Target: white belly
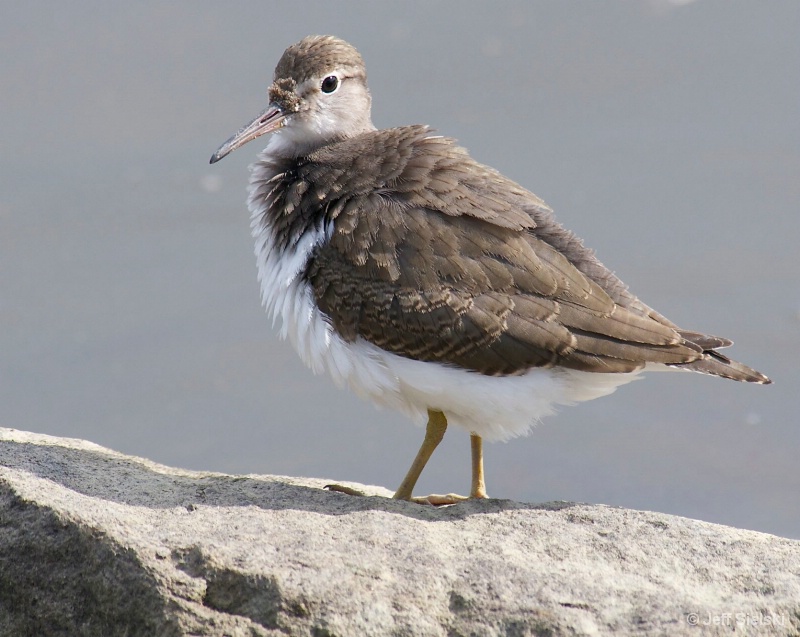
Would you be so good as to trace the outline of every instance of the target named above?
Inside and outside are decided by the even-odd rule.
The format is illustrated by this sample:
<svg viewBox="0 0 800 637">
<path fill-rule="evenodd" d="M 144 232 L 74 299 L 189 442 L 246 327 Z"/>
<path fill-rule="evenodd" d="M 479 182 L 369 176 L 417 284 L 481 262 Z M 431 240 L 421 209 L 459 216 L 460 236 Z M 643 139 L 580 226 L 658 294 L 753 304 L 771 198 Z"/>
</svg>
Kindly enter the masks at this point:
<svg viewBox="0 0 800 637">
<path fill-rule="evenodd" d="M 306 365 L 316 373 L 327 372 L 339 387 L 347 386 L 360 396 L 380 405 L 404 412 L 420 425 L 426 421 L 428 408 L 444 411 L 450 423 L 482 436 L 487 440 L 502 440 L 525 434 L 542 417 L 554 413 L 556 405 L 566 405 L 610 394 L 619 386 L 636 378 L 636 374 L 597 374 L 564 369 L 533 369 L 521 376 L 492 377 L 437 363 L 416 361 L 387 352 L 360 338 L 350 344 L 340 338 L 315 305 L 312 290 L 300 277 L 311 251 L 318 242 L 325 239 L 325 230 L 306 233 L 294 250 L 279 257 L 274 248 L 270 232 L 253 224 L 263 303 L 274 324 L 280 318 L 280 337 L 288 338 Z"/>
</svg>

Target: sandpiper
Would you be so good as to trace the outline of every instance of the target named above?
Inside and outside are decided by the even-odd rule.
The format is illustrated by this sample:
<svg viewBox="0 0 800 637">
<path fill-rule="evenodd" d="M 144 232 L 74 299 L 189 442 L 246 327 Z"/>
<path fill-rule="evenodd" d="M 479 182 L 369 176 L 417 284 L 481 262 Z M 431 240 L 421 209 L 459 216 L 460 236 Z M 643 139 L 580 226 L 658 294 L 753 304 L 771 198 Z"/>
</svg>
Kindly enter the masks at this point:
<svg viewBox="0 0 800 637">
<path fill-rule="evenodd" d="M 267 108 L 226 142 L 212 155 L 211 164 L 258 136 L 273 133 L 252 169 L 248 200 L 264 306 L 308 366 L 378 404 L 401 410 L 427 427 L 421 448 L 394 498 L 440 504 L 454 503 L 464 498 L 455 494 L 412 498 L 415 483 L 450 422 L 471 434 L 472 466 L 471 498 L 486 498 L 481 441 L 520 436 L 556 407 L 607 395 L 645 369 L 674 368 L 762 384 L 771 382 L 766 376 L 717 352 L 732 341 L 682 329 L 639 300 L 575 235 L 560 225 L 542 199 L 473 158 L 453 141 L 420 124 L 377 131 L 370 118 L 371 101 L 363 59 L 353 45 L 332 36 L 310 36 L 287 48 L 276 66 Z"/>
</svg>

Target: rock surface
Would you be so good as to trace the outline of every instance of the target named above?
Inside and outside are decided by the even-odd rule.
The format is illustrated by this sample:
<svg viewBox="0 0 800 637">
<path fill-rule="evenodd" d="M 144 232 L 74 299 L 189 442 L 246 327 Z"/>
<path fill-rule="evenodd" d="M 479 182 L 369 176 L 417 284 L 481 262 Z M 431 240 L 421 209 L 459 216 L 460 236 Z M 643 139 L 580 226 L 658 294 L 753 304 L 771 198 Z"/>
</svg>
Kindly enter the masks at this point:
<svg viewBox="0 0 800 637">
<path fill-rule="evenodd" d="M 230 636 L 307 635 L 318 637 L 370 635 L 800 635 L 800 542 L 663 514 L 564 502 L 528 504 L 496 499 L 437 509 L 375 497 L 347 496 L 322 490 L 325 481 L 267 476 L 234 476 L 174 469 L 83 442 L 0 428 L 0 636 L 147 636 L 198 635 Z M 373 494 L 388 495 L 384 489 L 367 488 Z"/>
</svg>

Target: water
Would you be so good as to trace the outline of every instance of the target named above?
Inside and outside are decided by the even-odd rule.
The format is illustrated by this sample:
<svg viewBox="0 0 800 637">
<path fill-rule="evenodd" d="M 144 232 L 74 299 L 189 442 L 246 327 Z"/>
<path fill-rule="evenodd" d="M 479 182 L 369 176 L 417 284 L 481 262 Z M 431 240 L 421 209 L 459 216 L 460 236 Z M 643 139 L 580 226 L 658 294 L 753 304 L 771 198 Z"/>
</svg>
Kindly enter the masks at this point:
<svg viewBox="0 0 800 637">
<path fill-rule="evenodd" d="M 569 499 L 662 511 L 800 538 L 800 491 L 797 358 L 800 344 L 800 262 L 795 245 L 800 232 L 800 66 L 800 5 L 793 0 L 768 4 L 700 0 L 689 4 L 664 2 L 359 4 L 323 3 L 180 3 L 7 5 L 2 16 L 0 222 L 0 425 L 85 439 L 172 465 L 229 472 L 306 475 L 397 486 L 423 436 L 401 416 L 374 409 L 305 369 L 289 346 L 277 340 L 260 308 L 245 200 L 246 168 L 260 146 L 253 142 L 211 168 L 206 161 L 217 146 L 263 108 L 274 64 L 287 45 L 310 33 L 334 33 L 356 44 L 367 61 L 377 126 L 426 123 L 459 140 L 477 157 L 539 194 L 644 300 L 684 326 L 736 339 L 733 355 L 772 376 L 776 384 L 763 388 L 686 374 L 658 374 L 542 422 L 530 437 L 485 448 L 489 494 L 530 501 Z M 423 475 L 418 492 L 468 491 L 468 435 L 451 430 Z"/>
</svg>

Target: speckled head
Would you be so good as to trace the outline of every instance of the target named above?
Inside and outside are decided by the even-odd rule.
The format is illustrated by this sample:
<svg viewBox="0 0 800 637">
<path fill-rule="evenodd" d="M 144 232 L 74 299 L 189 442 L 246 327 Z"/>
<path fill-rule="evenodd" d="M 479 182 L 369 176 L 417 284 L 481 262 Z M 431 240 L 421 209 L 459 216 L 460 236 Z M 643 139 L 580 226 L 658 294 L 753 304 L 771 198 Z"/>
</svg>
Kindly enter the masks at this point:
<svg viewBox="0 0 800 637">
<path fill-rule="evenodd" d="M 212 164 L 249 141 L 267 133 L 280 132 L 276 143 L 270 146 L 272 153 L 284 156 L 302 156 L 334 140 L 346 138 L 374 129 L 370 116 L 371 99 L 366 82 L 366 70 L 362 57 L 354 47 L 341 39 L 331 36 L 309 36 L 286 49 L 276 66 L 273 82 L 268 91 L 269 105 L 262 113 L 223 144 L 211 158 Z"/>
</svg>

